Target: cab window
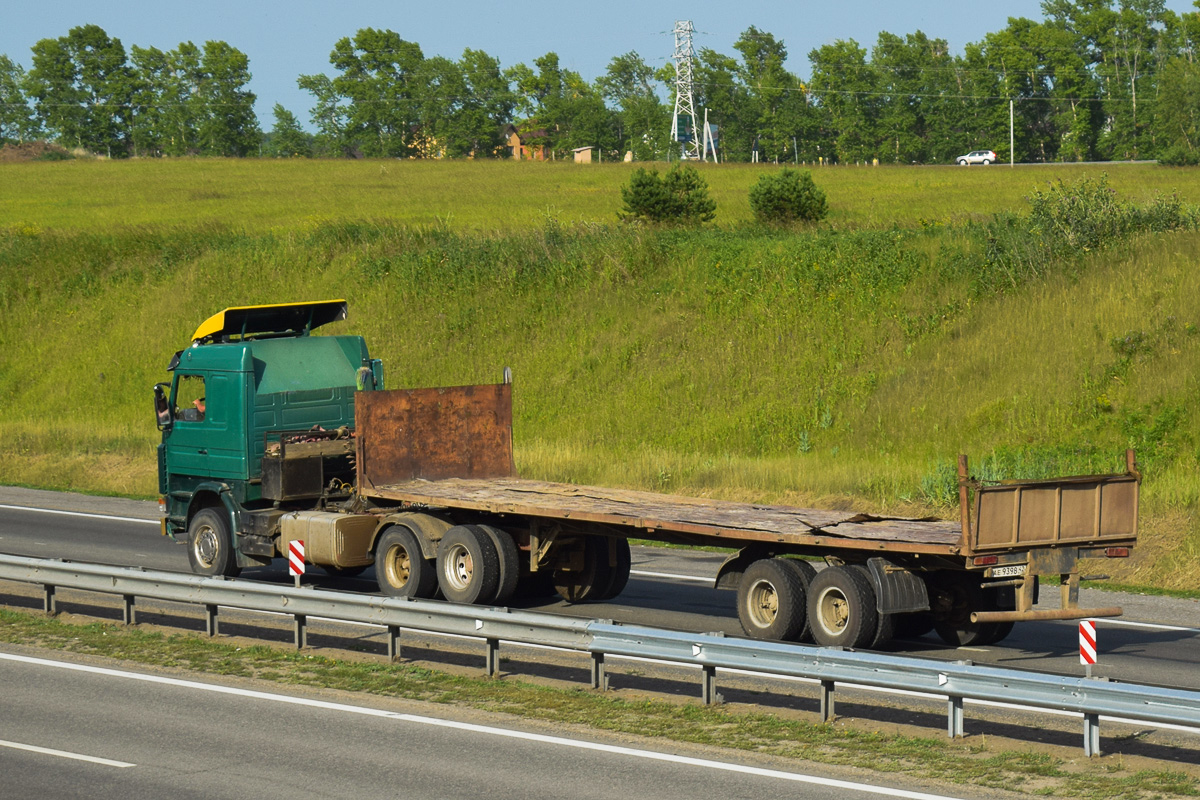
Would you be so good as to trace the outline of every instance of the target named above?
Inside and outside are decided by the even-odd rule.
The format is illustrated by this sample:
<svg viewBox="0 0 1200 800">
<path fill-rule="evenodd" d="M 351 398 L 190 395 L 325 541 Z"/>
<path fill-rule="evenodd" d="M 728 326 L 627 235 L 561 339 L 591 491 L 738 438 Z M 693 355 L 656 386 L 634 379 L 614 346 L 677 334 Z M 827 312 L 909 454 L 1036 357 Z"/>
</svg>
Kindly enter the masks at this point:
<svg viewBox="0 0 1200 800">
<path fill-rule="evenodd" d="M 206 408 L 205 382 L 203 376 L 195 375 L 180 375 L 177 380 L 173 395 L 174 401 L 174 413 L 176 421 L 189 422 L 195 422 L 204 421 Z"/>
</svg>

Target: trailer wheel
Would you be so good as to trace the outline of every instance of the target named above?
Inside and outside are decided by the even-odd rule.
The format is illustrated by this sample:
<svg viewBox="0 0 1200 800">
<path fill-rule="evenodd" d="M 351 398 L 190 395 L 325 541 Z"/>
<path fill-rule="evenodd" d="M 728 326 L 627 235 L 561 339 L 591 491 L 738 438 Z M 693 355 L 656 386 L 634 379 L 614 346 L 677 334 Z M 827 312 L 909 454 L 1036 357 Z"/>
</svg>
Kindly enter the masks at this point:
<svg viewBox="0 0 1200 800">
<path fill-rule="evenodd" d="M 428 599 L 434 596 L 438 588 L 436 565 L 424 557 L 420 544 L 413 532 L 402 525 L 391 525 L 381 536 L 376 544 L 375 569 L 377 582 L 381 591 L 390 596 Z"/>
<path fill-rule="evenodd" d="M 817 571 L 810 562 L 798 559 L 784 558 L 779 560 L 789 566 L 797 573 L 805 590 L 805 599 L 801 602 L 805 612 L 803 625 L 800 631 L 792 640 L 799 642 L 812 642 L 811 624 L 807 612 L 807 597 L 809 588 L 813 579 L 816 575 Z"/>
<path fill-rule="evenodd" d="M 869 581 L 862 572 L 853 567 L 833 566 L 818 572 L 809 587 L 808 615 L 814 641 L 819 645 L 862 648 L 872 644 L 877 635 L 878 616 L 874 591 Z"/>
<path fill-rule="evenodd" d="M 610 600 L 620 595 L 627 585 L 630 576 L 631 566 L 631 553 L 628 541 L 624 539 L 615 539 L 615 553 L 616 563 L 611 565 L 611 576 L 607 587 L 598 599 L 602 601 Z M 604 549 L 606 559 L 608 554 L 608 545 L 607 542 Z"/>
<path fill-rule="evenodd" d="M 754 562 L 745 570 L 739 583 L 737 603 L 739 621 L 746 635 L 757 639 L 794 640 L 805 629 L 805 588 L 798 569 L 781 558 L 765 558 Z"/>
<path fill-rule="evenodd" d="M 195 514 L 188 526 L 188 556 L 192 571 L 198 575 L 236 577 L 240 572 L 234 553 L 228 517 L 222 508 L 204 508 Z"/>
<path fill-rule="evenodd" d="M 520 575 L 520 563 L 518 549 L 514 540 L 507 532 L 488 525 L 476 525 L 468 527 L 478 528 L 490 538 L 497 553 L 500 567 L 498 586 L 494 597 L 488 601 L 501 605 L 507 603 L 514 595 Z"/>
<path fill-rule="evenodd" d="M 879 612 L 877 607 L 876 613 L 877 619 L 875 632 L 869 641 L 861 646 L 867 649 L 875 649 L 891 641 L 896 635 L 896 626 L 898 614 L 884 613 Z M 872 587 L 874 590 L 874 584 L 869 566 L 861 564 L 855 564 L 852 568 L 859 571 Z"/>
<path fill-rule="evenodd" d="M 452 602 L 468 604 L 492 602 L 499 586 L 500 574 L 500 559 L 489 535 L 477 526 L 458 525 L 448 530 L 439 544 L 437 563 L 438 582 L 445 597 Z"/>
<path fill-rule="evenodd" d="M 605 594 L 613 584 L 613 568 L 609 561 L 607 538 L 587 534 L 578 545 L 582 548 L 582 569 L 568 569 L 560 567 L 554 570 L 554 584 L 559 596 L 571 603 L 586 603 L 603 601 Z"/>
<path fill-rule="evenodd" d="M 972 612 L 987 610 L 1011 610 L 1012 605 L 995 596 L 987 596 L 980 585 L 981 578 L 977 575 L 954 573 L 942 573 L 933 580 L 937 595 L 934 608 L 935 630 L 945 643 L 957 647 L 993 644 L 1005 638 L 1012 631 L 1013 623 L 973 623 L 970 618 Z"/>
</svg>

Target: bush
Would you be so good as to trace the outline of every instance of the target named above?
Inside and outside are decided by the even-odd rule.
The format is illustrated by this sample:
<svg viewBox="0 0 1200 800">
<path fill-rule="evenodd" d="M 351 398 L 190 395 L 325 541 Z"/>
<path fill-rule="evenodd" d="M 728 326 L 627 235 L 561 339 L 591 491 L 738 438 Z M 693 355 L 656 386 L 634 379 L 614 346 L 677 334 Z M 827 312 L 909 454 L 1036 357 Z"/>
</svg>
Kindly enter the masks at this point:
<svg viewBox="0 0 1200 800">
<path fill-rule="evenodd" d="M 660 178 L 657 171 L 648 171 L 641 167 L 633 173 L 628 184 L 620 188 L 625 207 L 619 215 L 624 220 L 642 220 L 658 223 L 673 223 L 696 224 L 711 221 L 715 216 L 715 202 L 709 197 L 706 183 L 693 166 L 679 164 L 668 171 L 664 177 Z"/>
<path fill-rule="evenodd" d="M 817 221 L 826 217 L 828 210 L 825 193 L 815 185 L 809 171 L 799 172 L 790 168 L 785 168 L 775 173 L 763 175 L 750 190 L 748 199 L 757 221 L 765 223 L 789 223 L 797 221 Z"/>
</svg>

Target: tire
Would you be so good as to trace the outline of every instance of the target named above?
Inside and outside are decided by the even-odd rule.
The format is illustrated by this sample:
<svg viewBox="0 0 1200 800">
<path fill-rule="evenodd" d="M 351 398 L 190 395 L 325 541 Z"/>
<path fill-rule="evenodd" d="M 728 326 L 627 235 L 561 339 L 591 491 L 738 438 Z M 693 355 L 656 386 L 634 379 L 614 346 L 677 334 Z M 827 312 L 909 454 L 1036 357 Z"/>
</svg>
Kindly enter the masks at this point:
<svg viewBox="0 0 1200 800">
<path fill-rule="evenodd" d="M 437 573 L 438 583 L 445 598 L 453 602 L 465 604 L 486 604 L 494 601 L 500 580 L 500 559 L 489 535 L 477 526 L 467 526 L 459 525 L 448 530 L 439 544 L 437 560 Z"/>
<path fill-rule="evenodd" d="M 520 564 L 518 548 L 513 537 L 504 531 L 488 525 L 475 525 L 468 527 L 478 528 L 490 538 L 498 556 L 500 568 L 498 585 L 495 595 L 489 602 L 501 605 L 508 603 L 514 596 L 520 576 Z"/>
<path fill-rule="evenodd" d="M 799 570 L 789 563 L 788 559 L 766 558 L 753 562 L 744 572 L 738 585 L 737 602 L 738 617 L 744 632 L 752 638 L 785 641 L 796 639 L 806 626 L 805 589 Z"/>
<path fill-rule="evenodd" d="M 870 641 L 861 646 L 867 649 L 876 649 L 891 641 L 896 636 L 896 622 L 899 615 L 879 612 L 877 607 L 877 622 L 875 632 Z M 861 572 L 871 586 L 874 595 L 874 584 L 869 566 L 865 565 L 854 565 L 853 568 Z"/>
<path fill-rule="evenodd" d="M 958 159 L 957 164 L 960 166 L 968 166 L 969 162 L 965 159 Z"/>
<path fill-rule="evenodd" d="M 860 570 L 845 566 L 834 566 L 817 573 L 809 588 L 808 615 L 814 641 L 821 646 L 838 646 L 850 648 L 862 648 L 873 642 L 877 634 L 878 622 L 875 594 L 870 582 Z"/>
<path fill-rule="evenodd" d="M 797 559 L 783 558 L 781 561 L 796 571 L 805 590 L 806 599 L 812 579 L 816 576 L 817 571 L 810 562 Z M 791 641 L 812 643 L 811 625 L 807 613 L 807 602 L 805 598 L 805 617 L 803 626 L 801 630 Z"/>
<path fill-rule="evenodd" d="M 611 577 L 607 587 L 598 599 L 602 601 L 610 600 L 620 595 L 627 585 L 630 576 L 631 566 L 631 553 L 629 544 L 627 540 L 618 538 L 615 542 L 615 555 L 616 563 L 611 565 Z M 605 546 L 606 555 L 609 547 Z"/>
<path fill-rule="evenodd" d="M 188 526 L 187 545 L 188 557 L 193 573 L 208 576 L 236 577 L 241 571 L 236 562 L 228 517 L 223 508 L 205 508 L 195 514 Z"/>
<path fill-rule="evenodd" d="M 607 539 L 599 536 L 585 536 L 582 541 L 583 555 L 583 566 L 581 570 L 555 569 L 553 579 L 556 590 L 568 603 L 579 604 L 601 601 L 613 582 L 613 567 L 609 564 Z"/>
<path fill-rule="evenodd" d="M 934 628 L 945 643 L 955 647 L 980 646 L 997 642 L 1011 632 L 1012 623 L 977 623 L 970 620 L 971 612 L 986 610 L 1000 610 L 994 598 L 989 602 L 980 585 L 981 576 L 964 573 L 942 573 L 935 576 L 931 586 L 937 595 L 934 607 Z"/>
<path fill-rule="evenodd" d="M 980 163 L 985 166 L 989 165 L 993 162 L 987 159 L 985 159 Z"/>
<path fill-rule="evenodd" d="M 433 597 L 438 587 L 436 562 L 426 559 L 415 533 L 404 525 L 393 525 L 385 530 L 376 543 L 375 552 L 375 574 L 380 590 L 388 596 L 428 599 Z"/>
</svg>

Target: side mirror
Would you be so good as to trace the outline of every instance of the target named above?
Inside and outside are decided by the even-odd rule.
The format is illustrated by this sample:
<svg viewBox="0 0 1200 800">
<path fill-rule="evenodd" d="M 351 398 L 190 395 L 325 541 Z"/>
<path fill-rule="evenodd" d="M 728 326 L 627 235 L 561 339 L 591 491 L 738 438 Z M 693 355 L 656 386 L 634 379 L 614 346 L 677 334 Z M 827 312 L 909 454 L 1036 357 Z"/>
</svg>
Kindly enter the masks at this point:
<svg viewBox="0 0 1200 800">
<path fill-rule="evenodd" d="M 171 427 L 173 422 L 169 404 L 166 394 L 166 389 L 169 385 L 164 383 L 160 383 L 155 385 L 153 389 L 154 395 L 154 404 L 157 426 L 159 430 L 165 430 Z"/>
</svg>

